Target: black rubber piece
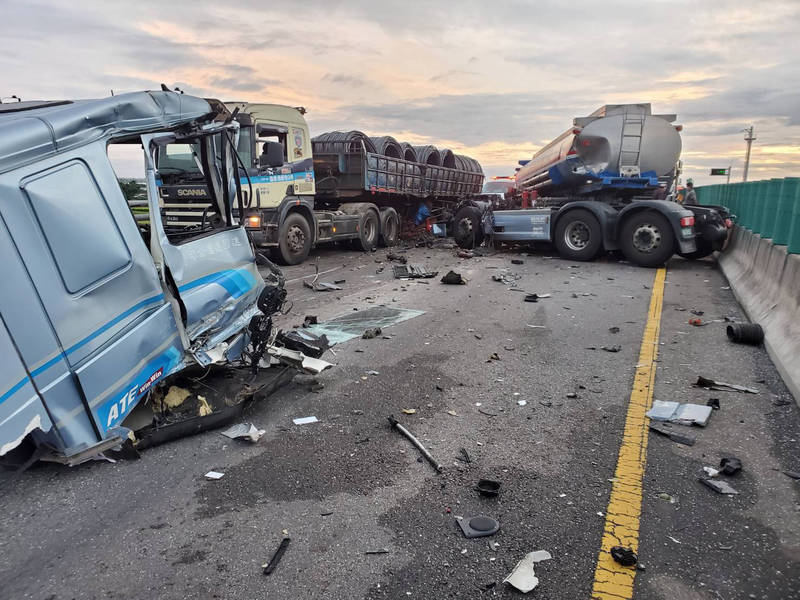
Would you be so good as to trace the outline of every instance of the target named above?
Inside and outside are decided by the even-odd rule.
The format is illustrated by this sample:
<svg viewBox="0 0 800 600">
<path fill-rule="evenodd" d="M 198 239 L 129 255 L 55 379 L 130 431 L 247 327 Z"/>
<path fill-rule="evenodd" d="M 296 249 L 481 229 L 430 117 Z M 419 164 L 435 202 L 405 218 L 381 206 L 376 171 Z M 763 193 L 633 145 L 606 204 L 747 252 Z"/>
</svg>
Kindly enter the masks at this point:
<svg viewBox="0 0 800 600">
<path fill-rule="evenodd" d="M 742 463 L 738 458 L 734 457 L 722 457 L 720 464 L 720 472 L 726 475 L 731 476 L 736 474 L 740 472 L 742 468 Z"/>
<path fill-rule="evenodd" d="M 624 566 L 634 566 L 638 562 L 638 558 L 636 554 L 632 549 L 619 546 L 616 546 L 611 548 L 610 552 L 613 559 L 618 563 Z"/>
<path fill-rule="evenodd" d="M 750 323 L 734 323 L 727 326 L 727 335 L 730 340 L 736 343 L 755 345 L 759 345 L 763 342 L 764 334 L 762 327 L 758 324 Z"/>
<path fill-rule="evenodd" d="M 482 479 L 477 482 L 476 488 L 478 492 L 485 496 L 495 497 L 499 494 L 501 483 L 494 480 Z"/>
<path fill-rule="evenodd" d="M 291 538 L 285 536 L 282 540 L 277 550 L 276 550 L 268 564 L 264 567 L 263 574 L 266 575 L 270 575 L 275 569 L 278 565 L 289 544 Z"/>
</svg>

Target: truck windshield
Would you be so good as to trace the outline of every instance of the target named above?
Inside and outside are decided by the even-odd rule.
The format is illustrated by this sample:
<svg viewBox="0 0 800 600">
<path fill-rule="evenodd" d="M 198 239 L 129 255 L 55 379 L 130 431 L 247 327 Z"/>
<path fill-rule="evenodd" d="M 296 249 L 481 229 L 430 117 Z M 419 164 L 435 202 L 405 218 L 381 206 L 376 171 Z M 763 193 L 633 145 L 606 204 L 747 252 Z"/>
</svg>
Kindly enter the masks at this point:
<svg viewBox="0 0 800 600">
<path fill-rule="evenodd" d="M 247 166 L 248 168 L 253 165 L 253 159 L 251 146 L 252 142 L 252 127 L 241 127 L 239 131 L 239 138 L 237 146 L 237 152 L 243 164 Z"/>
<path fill-rule="evenodd" d="M 508 190 L 508 188 L 514 188 L 514 180 L 496 180 L 490 181 L 484 183 L 483 189 L 483 193 L 506 193 Z"/>
<path fill-rule="evenodd" d="M 158 170 L 170 173 L 200 173 L 194 158 L 195 151 L 199 155 L 199 149 L 196 144 L 178 144 L 165 145 L 158 154 Z"/>
</svg>

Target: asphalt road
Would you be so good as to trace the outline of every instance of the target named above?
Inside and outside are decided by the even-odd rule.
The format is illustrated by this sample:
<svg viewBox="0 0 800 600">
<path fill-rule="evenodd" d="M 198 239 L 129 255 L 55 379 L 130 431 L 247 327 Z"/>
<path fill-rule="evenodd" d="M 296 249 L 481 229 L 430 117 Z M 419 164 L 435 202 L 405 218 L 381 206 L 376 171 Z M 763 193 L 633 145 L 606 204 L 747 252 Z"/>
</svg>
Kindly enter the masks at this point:
<svg viewBox="0 0 800 600">
<path fill-rule="evenodd" d="M 469 280 L 462 286 L 394 280 L 384 252 L 366 254 L 329 249 L 318 252 L 323 280 L 345 279 L 342 292 L 316 293 L 301 284 L 313 271 L 312 262 L 286 269 L 292 312 L 278 320 L 284 329 L 300 324 L 308 313 L 322 320 L 380 305 L 426 311 L 421 315 L 386 329 L 379 338 L 344 342 L 325 357 L 337 365 L 315 379 L 325 386 L 313 392 L 314 377 L 301 376 L 245 416 L 267 432 L 257 444 L 229 440 L 214 431 L 148 450 L 138 461 L 94 462 L 71 468 L 50 464 L 33 468 L 0 495 L 0 599 L 163 598 L 371 599 L 512 598 L 522 595 L 501 581 L 527 552 L 546 549 L 554 558 L 535 567 L 541 584 L 527 597 L 545 599 L 590 598 L 608 500 L 655 273 L 607 258 L 590 264 L 559 260 L 546 250 L 525 256 L 512 252 L 461 260 L 449 249 L 409 249 L 408 257 L 442 273 L 453 267 Z M 800 599 L 800 484 L 780 471 L 800 471 L 798 409 L 763 349 L 728 343 L 723 322 L 695 328 L 687 324 L 692 308 L 711 321 L 743 316 L 714 261 L 669 263 L 663 308 L 655 398 L 703 403 L 713 396 L 721 402 L 706 428 L 680 428 L 698 439 L 691 448 L 650 433 L 638 554 L 646 569 L 636 574 L 636 599 Z M 727 480 L 741 493 L 732 497 L 719 495 L 697 482 L 703 468 L 731 454 L 743 460 L 743 472 Z M 497 518 L 502 529 L 491 538 L 464 539 L 455 518 L 480 514 Z M 445 467 L 439 475 L 386 420 L 393 413 Z M 698 375 L 758 388 L 759 395 L 711 391 L 692 387 Z M 286 534 L 292 541 L 274 573 L 266 577 L 261 570 Z M 486 500 L 473 490 L 478 478 L 502 481 L 500 497 Z M 490 280 L 504 268 L 521 276 L 513 286 Z M 551 296 L 530 304 L 513 287 Z M 292 418 L 314 415 L 320 422 L 294 426 Z M 211 482 L 202 475 L 213 468 L 226 475 Z M 463 447 L 472 462 L 458 460 Z M 618 353 L 600 349 L 619 345 Z"/>
</svg>

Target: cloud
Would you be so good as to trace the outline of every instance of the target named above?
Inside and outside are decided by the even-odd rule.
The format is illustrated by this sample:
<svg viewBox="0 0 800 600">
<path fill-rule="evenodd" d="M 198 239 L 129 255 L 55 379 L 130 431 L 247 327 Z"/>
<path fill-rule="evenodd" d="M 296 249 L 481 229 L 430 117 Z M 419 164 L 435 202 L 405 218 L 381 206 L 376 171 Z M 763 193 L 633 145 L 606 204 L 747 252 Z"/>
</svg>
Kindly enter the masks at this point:
<svg viewBox="0 0 800 600">
<path fill-rule="evenodd" d="M 363 77 L 357 75 L 338 73 L 327 73 L 321 78 L 325 81 L 335 84 L 339 84 L 354 87 L 359 87 L 364 86 L 366 82 Z"/>
</svg>

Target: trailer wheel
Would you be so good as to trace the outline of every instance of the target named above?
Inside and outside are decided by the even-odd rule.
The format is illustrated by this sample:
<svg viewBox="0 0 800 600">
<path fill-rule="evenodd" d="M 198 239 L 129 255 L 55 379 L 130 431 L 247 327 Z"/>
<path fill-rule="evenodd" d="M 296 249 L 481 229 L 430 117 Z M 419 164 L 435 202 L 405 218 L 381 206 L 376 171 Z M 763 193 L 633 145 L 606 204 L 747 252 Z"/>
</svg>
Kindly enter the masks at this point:
<svg viewBox="0 0 800 600">
<path fill-rule="evenodd" d="M 381 211 L 381 237 L 380 235 L 382 245 L 388 247 L 394 246 L 397 242 L 399 238 L 400 223 L 398 215 L 394 208 L 389 207 Z"/>
<path fill-rule="evenodd" d="M 308 256 L 310 252 L 312 241 L 310 226 L 306 218 L 302 214 L 294 212 L 288 215 L 281 226 L 279 234 L 278 256 L 277 257 L 282 264 L 289 265 L 294 265 L 302 263 Z"/>
<path fill-rule="evenodd" d="M 353 242 L 361 249 L 366 252 L 372 251 L 378 244 L 380 233 L 380 222 L 377 211 L 370 209 L 362 212 L 359 221 L 359 235 L 358 240 Z"/>
<path fill-rule="evenodd" d="M 459 247 L 465 249 L 470 249 L 479 246 L 483 241 L 483 232 L 481 226 L 481 214 L 479 209 L 473 206 L 464 206 L 456 212 L 454 219 L 454 239 Z"/>
<path fill-rule="evenodd" d="M 646 267 L 656 267 L 661 265 L 673 255 L 675 248 L 675 237 L 670 224 L 664 216 L 654 211 L 645 211 L 636 213 L 625 220 L 621 227 L 620 247 L 624 256 L 636 265 Z"/>
<path fill-rule="evenodd" d="M 602 248 L 602 232 L 601 227 L 597 219 L 589 210 L 576 209 L 570 211 L 559 219 L 555 231 L 554 242 L 560 256 L 573 260 L 584 261 L 591 261 L 598 255 Z"/>
</svg>

